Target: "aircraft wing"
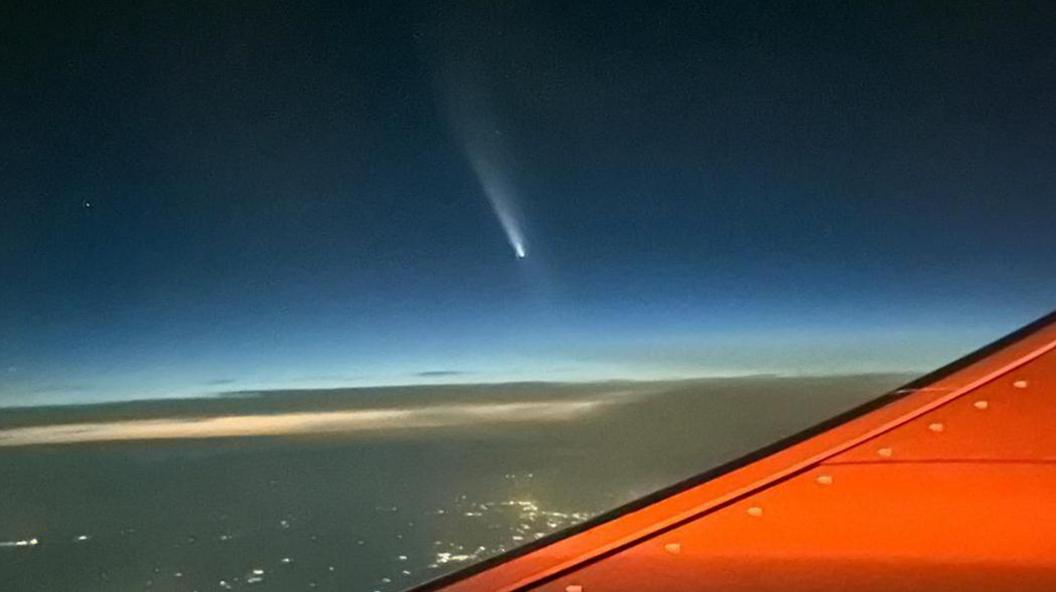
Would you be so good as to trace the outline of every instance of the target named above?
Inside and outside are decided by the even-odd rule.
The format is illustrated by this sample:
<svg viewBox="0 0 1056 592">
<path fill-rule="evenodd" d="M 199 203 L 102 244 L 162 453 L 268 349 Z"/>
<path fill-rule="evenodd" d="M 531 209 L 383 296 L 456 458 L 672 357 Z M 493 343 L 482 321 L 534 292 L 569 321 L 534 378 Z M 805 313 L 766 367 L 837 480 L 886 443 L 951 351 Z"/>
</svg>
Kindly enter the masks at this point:
<svg viewBox="0 0 1056 592">
<path fill-rule="evenodd" d="M 1055 312 L 993 344 L 885 396 L 804 432 L 566 531 L 417 588 L 421 592 L 607 591 L 676 592 L 685 590 L 760 591 L 848 590 L 865 591 L 921 590 L 996 591 L 1056 590 L 1056 316 Z"/>
</svg>

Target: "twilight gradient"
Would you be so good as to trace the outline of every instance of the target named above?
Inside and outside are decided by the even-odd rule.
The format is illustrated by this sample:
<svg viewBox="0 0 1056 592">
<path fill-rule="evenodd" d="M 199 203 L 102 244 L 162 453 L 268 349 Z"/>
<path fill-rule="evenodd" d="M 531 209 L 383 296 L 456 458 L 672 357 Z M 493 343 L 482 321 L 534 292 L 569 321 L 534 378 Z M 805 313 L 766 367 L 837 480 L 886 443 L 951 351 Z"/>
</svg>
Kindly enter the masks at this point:
<svg viewBox="0 0 1056 592">
<path fill-rule="evenodd" d="M 54 12 L 16 8 L 0 25 L 8 57 L 0 66 L 4 133 L 0 134 L 0 407 L 207 395 L 226 391 L 433 383 L 683 378 L 767 373 L 796 375 L 927 371 L 1051 310 L 1055 301 L 1052 222 L 1056 217 L 1056 129 L 1051 8 L 1040 6 L 951 6 L 939 14 L 917 5 L 794 7 L 739 2 L 677 7 L 596 2 L 461 6 L 254 2 L 200 7 L 72 4 Z"/>
</svg>

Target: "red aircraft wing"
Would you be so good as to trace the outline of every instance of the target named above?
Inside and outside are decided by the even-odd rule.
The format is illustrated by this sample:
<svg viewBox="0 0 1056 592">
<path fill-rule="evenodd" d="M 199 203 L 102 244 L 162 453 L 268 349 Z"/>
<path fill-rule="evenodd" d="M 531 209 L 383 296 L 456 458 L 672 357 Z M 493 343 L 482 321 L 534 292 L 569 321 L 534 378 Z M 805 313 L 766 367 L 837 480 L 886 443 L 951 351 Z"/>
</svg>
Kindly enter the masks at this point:
<svg viewBox="0 0 1056 592">
<path fill-rule="evenodd" d="M 846 590 L 888 592 L 895 590 L 1056 590 L 1056 389 L 1056 313 L 918 381 L 815 428 L 582 525 L 418 588 L 451 592 L 594 592 L 603 591 L 668 592 L 685 590 L 760 591 Z"/>
</svg>

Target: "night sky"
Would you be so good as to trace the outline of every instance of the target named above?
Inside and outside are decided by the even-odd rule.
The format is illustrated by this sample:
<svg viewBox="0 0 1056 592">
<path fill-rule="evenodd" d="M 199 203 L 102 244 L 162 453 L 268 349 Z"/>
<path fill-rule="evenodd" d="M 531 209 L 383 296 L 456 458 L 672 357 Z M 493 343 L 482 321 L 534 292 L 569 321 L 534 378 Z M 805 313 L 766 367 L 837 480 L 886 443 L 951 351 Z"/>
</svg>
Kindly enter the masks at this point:
<svg viewBox="0 0 1056 592">
<path fill-rule="evenodd" d="M 1047 312 L 1056 305 L 1056 15 L 1050 3 L 818 3 L 806 8 L 742 2 L 668 6 L 619 2 L 269 2 L 255 1 L 5 6 L 0 17 L 0 406 L 208 394 L 232 390 L 416 383 L 659 378 L 757 373 L 799 374 L 929 370 Z"/>
</svg>

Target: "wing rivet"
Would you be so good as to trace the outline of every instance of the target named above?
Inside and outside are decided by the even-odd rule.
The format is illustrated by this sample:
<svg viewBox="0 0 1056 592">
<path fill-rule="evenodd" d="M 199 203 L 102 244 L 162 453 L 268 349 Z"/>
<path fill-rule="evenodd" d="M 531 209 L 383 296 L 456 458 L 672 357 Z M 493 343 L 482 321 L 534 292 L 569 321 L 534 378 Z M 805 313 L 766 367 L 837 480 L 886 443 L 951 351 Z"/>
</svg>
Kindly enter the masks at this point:
<svg viewBox="0 0 1056 592">
<path fill-rule="evenodd" d="M 663 546 L 665 551 L 671 554 L 679 554 L 681 551 L 681 547 L 680 543 L 668 543 Z"/>
<path fill-rule="evenodd" d="M 944 431 L 945 427 L 943 423 L 939 422 L 934 422 L 928 425 L 928 429 L 936 433 Z"/>
<path fill-rule="evenodd" d="M 1014 387 L 1020 389 L 1024 389 L 1028 387 L 1029 383 L 1027 380 L 1016 380 L 1013 384 Z"/>
<path fill-rule="evenodd" d="M 988 401 L 984 400 L 978 400 L 973 403 L 973 405 L 976 409 L 983 410 L 987 409 L 989 405 Z"/>
<path fill-rule="evenodd" d="M 583 592 L 583 586 L 579 585 L 569 585 L 565 587 L 565 592 Z"/>
<path fill-rule="evenodd" d="M 877 454 L 882 457 L 886 458 L 890 458 L 892 456 L 893 452 L 892 448 L 888 447 L 884 447 L 877 450 Z"/>
<path fill-rule="evenodd" d="M 762 516 L 763 512 L 762 508 L 758 506 L 752 506 L 747 509 L 747 514 L 753 517 L 758 517 Z"/>
<path fill-rule="evenodd" d="M 817 476 L 816 481 L 817 483 L 823 485 L 830 485 L 833 483 L 833 479 L 831 475 L 825 474 Z"/>
</svg>

